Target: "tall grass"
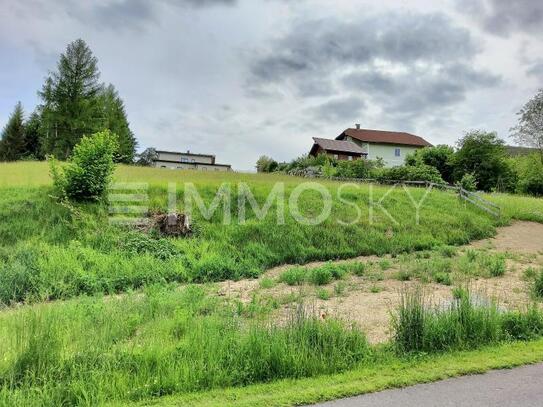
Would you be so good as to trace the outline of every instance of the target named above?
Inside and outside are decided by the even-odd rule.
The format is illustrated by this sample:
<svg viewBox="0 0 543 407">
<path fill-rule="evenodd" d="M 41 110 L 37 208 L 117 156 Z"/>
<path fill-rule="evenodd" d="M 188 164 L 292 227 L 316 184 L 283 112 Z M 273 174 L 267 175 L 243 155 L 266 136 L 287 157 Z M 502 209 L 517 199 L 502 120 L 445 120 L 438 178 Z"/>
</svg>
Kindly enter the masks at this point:
<svg viewBox="0 0 543 407">
<path fill-rule="evenodd" d="M 192 286 L 182 291 L 149 291 L 147 295 L 105 300 L 83 299 L 55 305 L 41 305 L 0 316 L 0 340 L 3 357 L 0 361 L 0 405 L 100 405 L 108 401 L 126 401 L 174 393 L 182 393 L 231 386 L 239 386 L 282 378 L 297 378 L 341 371 L 353 367 L 371 354 L 364 335 L 360 331 L 333 320 L 322 321 L 300 309 L 279 325 L 241 317 L 233 306 L 207 296 L 202 289 Z"/>
<path fill-rule="evenodd" d="M 459 295 L 448 304 L 436 306 L 430 305 L 425 294 L 421 289 L 402 292 L 400 305 L 392 320 L 395 347 L 399 353 L 424 352 L 437 352 L 461 349 L 470 349 L 511 339 L 528 339 L 540 336 L 543 332 L 543 314 L 537 307 L 533 306 L 524 311 L 503 311 L 493 302 L 472 295 L 468 289 L 462 289 Z"/>
</svg>

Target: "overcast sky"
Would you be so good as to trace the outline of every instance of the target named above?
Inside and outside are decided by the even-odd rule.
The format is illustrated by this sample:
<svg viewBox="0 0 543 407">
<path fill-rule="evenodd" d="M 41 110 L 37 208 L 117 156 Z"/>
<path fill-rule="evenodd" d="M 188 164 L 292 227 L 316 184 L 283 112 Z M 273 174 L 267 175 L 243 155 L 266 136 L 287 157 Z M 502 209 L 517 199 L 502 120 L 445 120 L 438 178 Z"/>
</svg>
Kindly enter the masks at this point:
<svg viewBox="0 0 543 407">
<path fill-rule="evenodd" d="M 435 144 L 455 142 L 466 130 L 477 128 L 495 131 L 508 142 L 509 128 L 516 123 L 516 112 L 543 84 L 543 0 L 358 1 L 352 0 L 103 0 L 88 2 L 76 0 L 0 0 L 0 126 L 4 125 L 16 102 L 20 100 L 29 114 L 39 102 L 36 93 L 48 71 L 54 69 L 59 56 L 69 42 L 80 37 L 87 42 L 98 59 L 102 82 L 114 83 L 125 103 L 129 120 L 141 148 L 152 146 L 162 149 L 216 154 L 219 163 L 230 163 L 238 170 L 252 170 L 259 155 L 265 154 L 282 161 L 307 153 L 312 145 L 311 137 L 333 138 L 346 128 L 361 122 L 361 127 L 412 132 Z"/>
</svg>

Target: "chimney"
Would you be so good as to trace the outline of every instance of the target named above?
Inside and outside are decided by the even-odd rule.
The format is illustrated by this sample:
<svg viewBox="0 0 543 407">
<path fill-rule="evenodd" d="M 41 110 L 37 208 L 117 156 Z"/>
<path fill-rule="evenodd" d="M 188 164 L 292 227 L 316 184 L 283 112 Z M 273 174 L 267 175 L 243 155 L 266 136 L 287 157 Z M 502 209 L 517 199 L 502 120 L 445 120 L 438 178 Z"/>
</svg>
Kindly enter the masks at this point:
<svg viewBox="0 0 543 407">
<path fill-rule="evenodd" d="M 360 124 L 358 123 L 355 124 L 356 129 L 360 130 L 358 129 L 360 129 Z"/>
</svg>

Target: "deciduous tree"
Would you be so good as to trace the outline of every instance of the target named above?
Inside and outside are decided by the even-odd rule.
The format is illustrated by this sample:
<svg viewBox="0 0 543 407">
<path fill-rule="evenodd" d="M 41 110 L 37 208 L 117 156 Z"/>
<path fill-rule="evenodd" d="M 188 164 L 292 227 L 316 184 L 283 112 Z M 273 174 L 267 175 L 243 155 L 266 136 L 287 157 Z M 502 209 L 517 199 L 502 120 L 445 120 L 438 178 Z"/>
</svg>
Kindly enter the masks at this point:
<svg viewBox="0 0 543 407">
<path fill-rule="evenodd" d="M 520 144 L 536 148 L 539 150 L 541 162 L 543 163 L 543 89 L 540 89 L 536 95 L 524 105 L 522 109 L 518 112 L 519 118 L 518 125 L 512 128 L 512 137 Z"/>
</svg>

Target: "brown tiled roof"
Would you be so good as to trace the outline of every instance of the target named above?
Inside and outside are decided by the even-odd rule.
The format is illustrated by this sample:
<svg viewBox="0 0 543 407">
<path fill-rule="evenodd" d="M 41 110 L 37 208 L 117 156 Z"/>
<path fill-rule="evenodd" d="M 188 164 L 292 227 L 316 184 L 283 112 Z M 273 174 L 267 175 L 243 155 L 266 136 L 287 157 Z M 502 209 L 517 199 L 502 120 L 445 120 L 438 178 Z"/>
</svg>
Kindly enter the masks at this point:
<svg viewBox="0 0 543 407">
<path fill-rule="evenodd" d="M 362 155 L 367 153 L 359 146 L 351 141 L 337 140 L 319 138 L 313 137 L 315 145 L 319 146 L 323 149 L 327 151 L 331 151 L 347 153 Z"/>
<path fill-rule="evenodd" d="M 377 143 L 396 144 L 416 146 L 424 147 L 433 145 L 418 136 L 403 132 L 397 132 L 376 130 L 364 129 L 358 129 L 348 128 L 335 139 L 341 140 L 348 136 L 361 141 Z"/>
</svg>

